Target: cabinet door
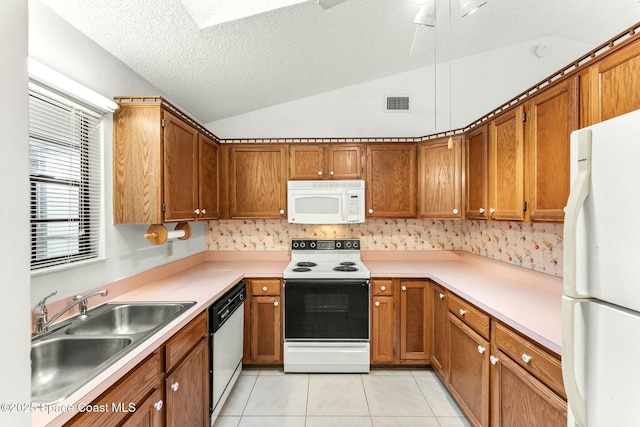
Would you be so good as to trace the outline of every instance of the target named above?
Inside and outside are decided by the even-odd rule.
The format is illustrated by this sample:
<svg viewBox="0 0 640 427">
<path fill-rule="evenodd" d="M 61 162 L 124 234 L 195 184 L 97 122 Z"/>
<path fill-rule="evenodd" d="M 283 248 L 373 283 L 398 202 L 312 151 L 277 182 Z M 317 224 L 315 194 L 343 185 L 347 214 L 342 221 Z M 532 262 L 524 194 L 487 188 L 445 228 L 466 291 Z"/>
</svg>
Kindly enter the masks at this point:
<svg viewBox="0 0 640 427">
<path fill-rule="evenodd" d="M 489 175 L 490 179 L 489 186 L 490 205 L 489 214 L 492 219 L 511 220 L 524 220 L 524 185 L 523 176 L 524 168 L 523 145 L 523 123 L 522 118 L 523 108 L 520 106 L 506 113 L 492 121 L 489 126 Z"/>
<path fill-rule="evenodd" d="M 407 217 L 415 217 L 417 212 L 416 205 L 416 144 L 409 144 L 393 143 L 367 145 L 366 194 L 368 217 L 388 217 L 392 218 Z"/>
<path fill-rule="evenodd" d="M 589 117 L 589 122 L 582 124 L 585 126 L 594 124 L 635 110 L 640 109 L 640 82 L 637 77 L 640 73 L 640 44 L 632 43 L 591 66 L 587 77 L 589 90 L 589 95 L 583 102 L 588 103 L 585 109 Z"/>
<path fill-rule="evenodd" d="M 505 354 L 496 349 L 491 362 L 492 382 L 492 425 L 496 427 L 523 426 L 538 426 L 563 427 L 567 425 L 567 403 L 559 397 L 546 386 L 524 370 L 514 362 Z"/>
<path fill-rule="evenodd" d="M 316 180 L 325 178 L 327 174 L 324 165 L 324 147 L 320 145 L 303 144 L 305 145 L 291 145 L 289 148 L 289 161 L 290 179 L 299 180 Z"/>
<path fill-rule="evenodd" d="M 449 147 L 448 138 L 440 139 L 420 144 L 418 156 L 418 193 L 419 217 L 451 219 L 458 219 L 462 217 L 461 176 L 461 137 L 452 138 L 453 146 Z"/>
<path fill-rule="evenodd" d="M 400 360 L 428 360 L 431 356 L 431 333 L 432 304 L 430 283 L 427 281 L 400 281 Z"/>
<path fill-rule="evenodd" d="M 135 411 L 118 426 L 120 427 L 162 427 L 164 418 L 164 403 L 162 399 L 162 393 L 160 389 L 155 389 L 157 390 L 141 404 L 135 407 Z"/>
<path fill-rule="evenodd" d="M 489 361 L 489 345 L 487 341 L 451 313 L 447 315 L 449 320 L 449 386 L 451 392 L 465 412 L 472 424 L 476 426 L 489 426 L 489 386 L 490 382 Z"/>
<path fill-rule="evenodd" d="M 396 325 L 396 316 L 395 305 L 393 296 L 372 296 L 371 333 L 371 363 L 393 363 L 395 359 Z"/>
<path fill-rule="evenodd" d="M 185 359 L 165 379 L 166 403 L 166 427 L 197 426 L 207 426 L 209 415 L 209 392 L 208 388 L 209 382 L 209 373 L 207 339 L 202 339 Z"/>
<path fill-rule="evenodd" d="M 488 137 L 487 126 L 485 125 L 473 130 L 466 135 L 466 202 L 465 206 L 467 219 L 487 219 L 488 214 Z"/>
<path fill-rule="evenodd" d="M 230 189 L 230 213 L 232 218 L 246 218 L 250 217 L 267 218 L 286 218 L 286 192 L 287 188 L 286 147 L 282 145 L 265 145 L 241 146 L 231 147 L 230 158 L 230 175 L 229 179 Z"/>
<path fill-rule="evenodd" d="M 253 296 L 251 299 L 251 306 L 250 310 L 251 316 L 250 326 L 251 330 L 251 361 L 254 363 L 267 363 L 278 364 L 282 363 L 282 341 L 281 300 L 280 296 Z"/>
<path fill-rule="evenodd" d="M 198 199 L 199 219 L 207 220 L 219 218 L 220 214 L 219 203 L 219 183 L 218 146 L 213 140 L 200 134 L 199 139 L 199 195 Z"/>
<path fill-rule="evenodd" d="M 362 145 L 335 145 L 326 146 L 327 154 L 325 161 L 328 170 L 329 177 L 333 179 L 362 179 L 363 175 L 362 158 Z"/>
<path fill-rule="evenodd" d="M 431 360 L 432 366 L 443 382 L 447 382 L 447 377 L 446 373 L 447 369 L 447 330 L 447 295 L 445 289 L 432 283 L 433 313 L 433 329 L 432 342 L 433 354 Z"/>
<path fill-rule="evenodd" d="M 528 103 L 527 134 L 528 173 L 527 186 L 527 192 L 529 200 L 529 215 L 532 220 L 551 221 L 564 221 L 564 208 L 568 199 L 570 182 L 569 171 L 570 143 L 570 133 L 578 127 L 578 101 L 577 82 L 575 78 L 567 80 L 535 97 Z"/>
<path fill-rule="evenodd" d="M 191 221 L 197 218 L 195 211 L 198 204 L 198 164 L 197 160 L 198 150 L 198 131 L 169 112 L 163 111 L 164 125 L 163 136 L 164 148 L 163 192 L 164 198 L 164 222 Z"/>
</svg>

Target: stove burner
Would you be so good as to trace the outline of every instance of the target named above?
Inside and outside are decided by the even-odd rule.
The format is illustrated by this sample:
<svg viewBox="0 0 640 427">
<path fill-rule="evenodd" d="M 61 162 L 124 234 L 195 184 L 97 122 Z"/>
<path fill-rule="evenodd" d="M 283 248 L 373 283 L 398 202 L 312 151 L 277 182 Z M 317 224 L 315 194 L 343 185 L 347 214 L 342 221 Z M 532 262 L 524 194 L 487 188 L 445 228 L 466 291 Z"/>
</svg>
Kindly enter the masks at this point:
<svg viewBox="0 0 640 427">
<path fill-rule="evenodd" d="M 355 267 L 344 265 L 340 265 L 332 269 L 335 271 L 344 272 L 354 272 L 359 270 Z"/>
<path fill-rule="evenodd" d="M 356 263 L 351 261 L 343 261 L 345 262 L 340 262 L 339 265 L 342 266 L 352 266 L 356 265 Z"/>
<path fill-rule="evenodd" d="M 298 262 L 296 265 L 296 266 L 301 267 L 313 267 L 317 266 L 317 264 L 313 262 L 306 262 L 302 261 L 304 262 Z M 305 270 L 303 271 L 307 271 L 309 270 Z M 294 271 L 296 271 L 295 269 Z"/>
<path fill-rule="evenodd" d="M 294 272 L 307 272 L 311 271 L 311 268 L 303 267 L 296 267 L 291 270 Z"/>
</svg>

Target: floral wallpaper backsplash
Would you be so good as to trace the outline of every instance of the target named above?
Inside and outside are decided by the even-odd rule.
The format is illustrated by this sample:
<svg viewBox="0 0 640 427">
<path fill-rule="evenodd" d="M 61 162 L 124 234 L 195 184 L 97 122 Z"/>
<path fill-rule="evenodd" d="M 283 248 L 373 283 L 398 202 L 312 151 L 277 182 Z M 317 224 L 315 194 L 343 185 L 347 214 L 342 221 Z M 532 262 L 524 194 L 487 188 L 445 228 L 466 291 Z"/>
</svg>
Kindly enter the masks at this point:
<svg viewBox="0 0 640 427">
<path fill-rule="evenodd" d="M 288 250 L 292 239 L 299 238 L 331 239 L 350 238 L 360 238 L 362 250 L 462 250 L 522 267 L 558 276 L 562 275 L 562 224 L 539 224 L 495 221 L 447 220 L 442 221 L 425 219 L 382 219 L 368 220 L 364 223 L 340 225 L 317 225 L 291 224 L 284 220 L 274 219 L 270 220 L 222 220 L 209 222 L 206 240 L 208 250 L 267 250 L 271 251 Z"/>
</svg>

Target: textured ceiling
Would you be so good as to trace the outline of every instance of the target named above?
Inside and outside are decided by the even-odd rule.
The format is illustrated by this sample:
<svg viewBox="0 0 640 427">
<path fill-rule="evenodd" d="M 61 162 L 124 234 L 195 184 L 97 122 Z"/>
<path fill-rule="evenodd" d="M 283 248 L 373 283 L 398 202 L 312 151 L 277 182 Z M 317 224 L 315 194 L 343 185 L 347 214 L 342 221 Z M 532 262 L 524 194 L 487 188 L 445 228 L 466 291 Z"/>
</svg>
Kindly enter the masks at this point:
<svg viewBox="0 0 640 427">
<path fill-rule="evenodd" d="M 416 28 L 413 20 L 418 8 L 411 0 L 348 0 L 325 11 L 312 0 L 201 29 L 181 0 L 41 0 L 57 13 L 165 93 L 168 97 L 205 123 L 428 65 L 434 62 L 434 43 L 439 61 L 470 55 L 542 36 L 555 36 L 586 43 L 595 47 L 640 20 L 640 3 L 635 0 L 491 0 L 474 14 L 462 19 L 458 16 L 458 0 L 437 0 L 435 28 L 421 27 L 413 56 L 410 51 Z M 448 15 L 450 6 L 453 10 L 451 22 Z M 567 64 L 576 58 L 566 58 Z"/>
</svg>

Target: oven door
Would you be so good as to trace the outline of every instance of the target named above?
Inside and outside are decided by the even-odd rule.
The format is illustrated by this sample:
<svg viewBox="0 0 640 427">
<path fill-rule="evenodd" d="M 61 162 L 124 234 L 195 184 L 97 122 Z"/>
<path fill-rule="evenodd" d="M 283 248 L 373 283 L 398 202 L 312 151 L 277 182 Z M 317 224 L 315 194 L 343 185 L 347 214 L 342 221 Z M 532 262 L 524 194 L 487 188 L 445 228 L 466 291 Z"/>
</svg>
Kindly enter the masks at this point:
<svg viewBox="0 0 640 427">
<path fill-rule="evenodd" d="M 284 289 L 284 341 L 369 341 L 370 323 L 369 319 L 370 307 L 370 292 L 368 280 L 338 279 L 286 279 Z"/>
</svg>

